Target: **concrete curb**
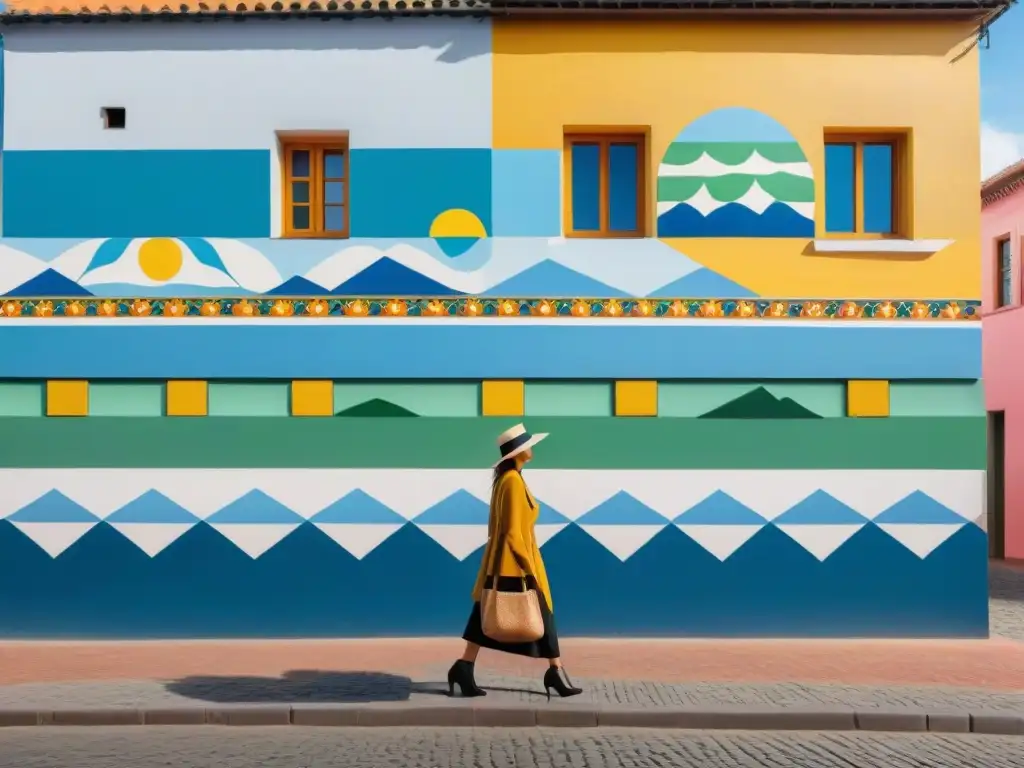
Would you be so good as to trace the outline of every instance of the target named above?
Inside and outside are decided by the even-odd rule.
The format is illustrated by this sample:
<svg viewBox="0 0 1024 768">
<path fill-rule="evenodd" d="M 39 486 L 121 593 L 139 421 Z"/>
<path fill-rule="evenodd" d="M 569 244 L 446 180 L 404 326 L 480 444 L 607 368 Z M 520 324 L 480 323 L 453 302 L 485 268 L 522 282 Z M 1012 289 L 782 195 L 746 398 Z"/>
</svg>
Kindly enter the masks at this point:
<svg viewBox="0 0 1024 768">
<path fill-rule="evenodd" d="M 1024 713 L 988 712 L 933 712 L 917 710 L 790 709 L 738 707 L 720 708 L 602 708 L 589 705 L 530 707 L 473 704 L 416 706 L 402 705 L 283 704 L 200 707 L 66 709 L 58 710 L 0 709 L 0 727 L 172 725 L 366 727 L 567 727 L 574 728 L 609 727 L 705 730 L 929 732 L 1024 736 Z"/>
</svg>

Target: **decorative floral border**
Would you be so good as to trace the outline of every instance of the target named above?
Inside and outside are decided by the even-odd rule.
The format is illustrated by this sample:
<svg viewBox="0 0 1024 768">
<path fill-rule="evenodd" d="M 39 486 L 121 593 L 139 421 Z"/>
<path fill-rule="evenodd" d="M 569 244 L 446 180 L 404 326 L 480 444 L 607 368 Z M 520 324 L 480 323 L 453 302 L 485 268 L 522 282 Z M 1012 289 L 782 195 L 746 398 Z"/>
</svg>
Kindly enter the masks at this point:
<svg viewBox="0 0 1024 768">
<path fill-rule="evenodd" d="M 618 317 L 812 319 L 856 319 L 969 321 L 981 319 L 980 301 L 948 300 L 744 300 L 722 299 L 528 299 L 428 298 L 284 298 L 254 297 L 250 298 L 168 298 L 0 299 L 0 319 L 14 317 L 263 317 L 520 317 Z"/>
</svg>

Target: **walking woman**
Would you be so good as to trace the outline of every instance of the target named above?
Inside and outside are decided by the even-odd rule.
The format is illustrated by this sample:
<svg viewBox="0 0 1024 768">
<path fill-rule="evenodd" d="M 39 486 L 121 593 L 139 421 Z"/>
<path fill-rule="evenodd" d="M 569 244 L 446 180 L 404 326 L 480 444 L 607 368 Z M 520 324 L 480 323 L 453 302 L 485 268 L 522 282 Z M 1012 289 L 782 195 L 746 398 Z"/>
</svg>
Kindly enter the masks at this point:
<svg viewBox="0 0 1024 768">
<path fill-rule="evenodd" d="M 542 680 L 549 700 L 553 691 L 562 698 L 582 693 L 582 689 L 573 686 L 562 666 L 549 586 L 543 560 L 534 534 L 539 509 L 522 476 L 522 467 L 533 458 L 533 447 L 548 435 L 543 433 L 531 435 L 521 423 L 505 432 L 497 439 L 501 458 L 494 468 L 487 541 L 473 595 L 474 605 L 463 635 L 466 644 L 464 654 L 450 669 L 448 675 L 449 692 L 452 696 L 457 686 L 462 697 L 483 696 L 487 693 L 475 683 L 474 666 L 481 647 L 529 657 L 548 659 L 549 666 Z M 496 638 L 492 635 L 530 637 L 537 639 L 513 641 Z M 522 617 L 526 619 L 520 623 L 531 627 L 507 627 Z M 506 625 L 504 633 L 494 630 L 503 620 Z M 524 606 L 531 606 L 533 611 L 517 610 Z M 506 600 L 502 607 L 497 605 L 503 595 Z"/>
</svg>

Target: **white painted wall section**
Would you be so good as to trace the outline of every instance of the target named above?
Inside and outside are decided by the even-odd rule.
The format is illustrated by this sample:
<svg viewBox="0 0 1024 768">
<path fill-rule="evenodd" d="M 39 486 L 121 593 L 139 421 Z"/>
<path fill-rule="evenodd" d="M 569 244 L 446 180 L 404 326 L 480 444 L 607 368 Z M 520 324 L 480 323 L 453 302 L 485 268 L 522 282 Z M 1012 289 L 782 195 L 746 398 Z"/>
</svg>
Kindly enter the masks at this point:
<svg viewBox="0 0 1024 768">
<path fill-rule="evenodd" d="M 21 25 L 5 29 L 5 150 L 133 149 L 273 149 L 279 130 L 348 130 L 353 148 L 489 147 L 491 143 L 491 31 L 489 21 L 472 19 L 408 18 L 388 22 L 380 19 L 348 21 L 293 20 L 284 22 L 198 23 L 194 24 L 132 23 Z M 106 105 L 127 108 L 127 129 L 105 131 L 99 111 Z"/>
</svg>

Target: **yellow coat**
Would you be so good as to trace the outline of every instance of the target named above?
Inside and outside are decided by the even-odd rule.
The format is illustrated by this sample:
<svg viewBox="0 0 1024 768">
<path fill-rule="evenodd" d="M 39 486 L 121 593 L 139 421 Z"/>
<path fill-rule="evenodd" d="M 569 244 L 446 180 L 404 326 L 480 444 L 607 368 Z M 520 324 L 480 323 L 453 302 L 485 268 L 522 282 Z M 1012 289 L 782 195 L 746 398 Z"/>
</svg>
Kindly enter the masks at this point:
<svg viewBox="0 0 1024 768">
<path fill-rule="evenodd" d="M 554 608 L 543 559 L 535 537 L 535 526 L 539 513 L 539 507 L 518 471 L 508 471 L 499 480 L 492 493 L 488 529 L 488 541 L 484 551 L 481 566 L 473 592 L 473 600 L 479 602 L 486 577 L 490 576 L 495 538 L 499 538 L 503 543 L 498 572 L 500 576 L 518 577 L 527 574 L 533 577 L 550 610 Z M 496 529 L 506 535 L 496 537 Z"/>
</svg>

